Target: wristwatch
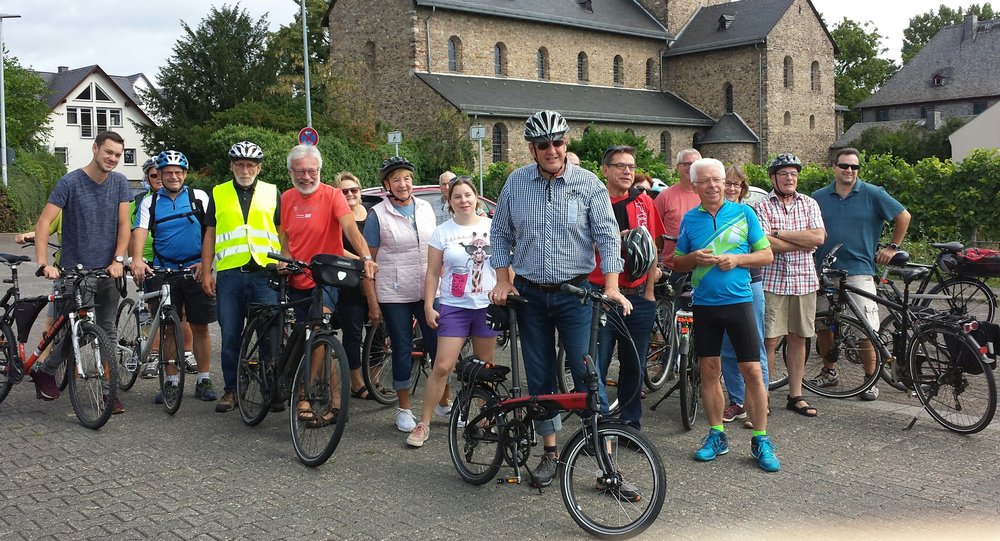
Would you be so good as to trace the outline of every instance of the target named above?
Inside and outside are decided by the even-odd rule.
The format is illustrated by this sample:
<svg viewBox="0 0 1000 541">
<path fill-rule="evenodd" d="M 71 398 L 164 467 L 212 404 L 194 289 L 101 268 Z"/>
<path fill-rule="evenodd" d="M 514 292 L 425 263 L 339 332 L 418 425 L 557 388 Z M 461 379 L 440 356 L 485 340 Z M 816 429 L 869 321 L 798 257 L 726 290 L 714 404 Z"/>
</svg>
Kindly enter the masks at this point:
<svg viewBox="0 0 1000 541">
<path fill-rule="evenodd" d="M 118 262 L 119 263 L 124 264 L 125 260 L 125 256 L 119 255 L 114 257 L 114 262 Z"/>
<path fill-rule="evenodd" d="M 778 238 L 779 237 L 777 228 L 776 229 L 772 231 L 772 235 L 776 238 Z"/>
<path fill-rule="evenodd" d="M 372 261 L 373 261 L 373 259 L 370 255 L 368 256 L 363 256 L 360 258 L 363 262 Z"/>
<path fill-rule="evenodd" d="M 898 244 L 891 242 L 888 245 L 887 243 L 887 248 L 889 248 L 893 250 L 898 251 L 900 247 Z"/>
</svg>

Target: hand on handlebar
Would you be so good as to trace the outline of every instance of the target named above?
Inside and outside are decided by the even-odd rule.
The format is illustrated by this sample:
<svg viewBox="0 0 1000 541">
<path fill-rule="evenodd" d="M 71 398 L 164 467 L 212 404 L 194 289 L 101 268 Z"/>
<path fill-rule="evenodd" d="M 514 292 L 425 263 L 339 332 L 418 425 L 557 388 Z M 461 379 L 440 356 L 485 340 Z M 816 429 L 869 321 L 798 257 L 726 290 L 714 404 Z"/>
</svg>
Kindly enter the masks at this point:
<svg viewBox="0 0 1000 541">
<path fill-rule="evenodd" d="M 502 306 L 506 304 L 508 295 L 514 294 L 515 295 L 519 295 L 519 293 L 512 283 L 507 282 L 502 284 L 498 283 L 489 294 L 490 301 L 494 304 Z"/>
<path fill-rule="evenodd" d="M 616 288 L 606 288 L 604 294 L 608 301 L 618 304 L 622 307 L 623 316 L 628 316 L 632 310 L 632 303 Z"/>
</svg>

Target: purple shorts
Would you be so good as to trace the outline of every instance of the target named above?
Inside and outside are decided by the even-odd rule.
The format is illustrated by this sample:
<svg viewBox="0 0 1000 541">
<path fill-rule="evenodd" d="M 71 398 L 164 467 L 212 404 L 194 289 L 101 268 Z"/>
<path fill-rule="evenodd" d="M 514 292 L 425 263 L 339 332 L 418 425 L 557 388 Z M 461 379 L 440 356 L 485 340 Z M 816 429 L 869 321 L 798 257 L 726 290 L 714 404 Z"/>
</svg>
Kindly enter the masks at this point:
<svg viewBox="0 0 1000 541">
<path fill-rule="evenodd" d="M 437 332 L 438 336 L 455 337 L 480 337 L 495 338 L 499 333 L 491 329 L 486 322 L 486 308 L 480 309 L 471 309 L 441 305 L 439 313 L 438 327 Z"/>
</svg>

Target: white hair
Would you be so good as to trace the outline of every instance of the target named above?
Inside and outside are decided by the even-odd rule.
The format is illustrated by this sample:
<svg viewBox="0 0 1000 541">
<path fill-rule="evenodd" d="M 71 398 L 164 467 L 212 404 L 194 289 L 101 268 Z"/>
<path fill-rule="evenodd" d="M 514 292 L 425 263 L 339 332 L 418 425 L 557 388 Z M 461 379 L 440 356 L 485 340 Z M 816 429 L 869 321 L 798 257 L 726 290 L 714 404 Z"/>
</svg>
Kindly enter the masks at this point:
<svg viewBox="0 0 1000 541">
<path fill-rule="evenodd" d="M 700 158 L 692 163 L 690 170 L 690 175 L 693 183 L 697 178 L 698 170 L 705 168 L 717 168 L 721 173 L 724 178 L 725 174 L 725 165 L 720 161 L 713 158 Z"/>
<path fill-rule="evenodd" d="M 323 159 L 321 154 L 317 147 L 312 145 L 297 145 L 291 149 L 287 157 L 287 169 L 291 170 L 293 161 L 309 157 L 316 158 L 318 169 L 322 170 Z"/>
<path fill-rule="evenodd" d="M 684 155 L 689 154 L 694 154 L 699 157 L 695 159 L 701 159 L 701 155 L 699 151 L 693 148 L 686 148 L 679 151 L 676 156 L 675 164 L 680 163 L 683 159 Z"/>
</svg>

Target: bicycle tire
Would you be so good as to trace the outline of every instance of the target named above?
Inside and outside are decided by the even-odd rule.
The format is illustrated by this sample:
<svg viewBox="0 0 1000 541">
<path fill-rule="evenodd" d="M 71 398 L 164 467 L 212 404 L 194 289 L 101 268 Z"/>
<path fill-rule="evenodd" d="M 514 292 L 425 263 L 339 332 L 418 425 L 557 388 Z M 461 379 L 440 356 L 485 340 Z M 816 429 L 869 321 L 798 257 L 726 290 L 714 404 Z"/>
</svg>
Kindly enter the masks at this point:
<svg viewBox="0 0 1000 541">
<path fill-rule="evenodd" d="M 779 389 L 787 385 L 788 381 L 786 354 L 786 339 L 784 337 L 776 347 L 773 362 L 769 362 L 768 367 L 768 390 L 771 391 Z M 807 344 L 805 353 L 809 354 L 809 345 Z"/>
<path fill-rule="evenodd" d="M 309 467 L 317 467 L 325 463 L 336 450 L 348 421 L 351 388 L 350 371 L 345 351 L 339 340 L 332 333 L 319 333 L 313 337 L 311 350 L 303 356 L 296 371 L 293 385 L 289 419 L 293 447 L 300 462 Z M 304 417 L 300 409 L 300 403 L 309 403 L 309 415 Z M 317 355 L 322 359 L 318 373 L 313 364 Z M 326 420 L 332 411 L 332 421 Z"/>
<path fill-rule="evenodd" d="M 683 343 L 684 339 L 682 336 L 679 351 L 680 359 L 678 373 L 681 379 L 680 386 L 681 415 L 683 427 L 687 430 L 694 428 L 697 416 L 700 394 L 700 384 L 701 380 L 700 369 L 700 364 L 695 351 L 693 338 L 689 329 L 687 344 Z"/>
<path fill-rule="evenodd" d="M 617 395 L 617 385 L 620 363 L 618 358 L 617 343 L 612 352 L 612 358 L 609 364 L 608 373 L 604 375 L 605 379 L 605 393 L 609 402 L 609 410 L 607 416 L 614 416 L 618 414 L 620 410 L 620 401 Z M 558 373 L 560 376 L 557 381 L 560 393 L 570 393 L 576 391 L 575 379 L 569 366 L 566 362 L 566 356 L 564 348 L 560 346 L 557 351 L 557 357 Z M 614 393 L 610 392 L 610 389 L 615 389 Z"/>
<path fill-rule="evenodd" d="M 643 374 L 644 383 L 650 391 L 658 391 L 670 377 L 668 369 L 670 361 L 676 357 L 676 339 L 673 322 L 674 312 L 673 308 L 674 304 L 673 299 L 658 299 L 656 307 L 656 314 L 653 327 L 650 334 L 650 340 L 646 358 L 646 365 Z"/>
<path fill-rule="evenodd" d="M 638 431 L 629 426 L 601 420 L 597 427 L 599 445 L 610 450 L 609 459 L 615 469 L 610 485 L 597 483 L 603 474 L 586 430 L 580 428 L 564 446 L 561 456 L 560 489 L 565 507 L 574 521 L 589 534 L 602 539 L 626 539 L 642 533 L 656 520 L 662 508 L 667 490 L 665 473 L 662 460 L 654 445 Z"/>
<path fill-rule="evenodd" d="M 63 391 L 67 389 L 69 382 L 69 376 L 70 372 L 67 367 L 68 363 L 67 362 L 63 362 L 58 365 L 53 377 L 58 384 L 59 391 Z M 66 338 L 66 333 L 69 326 L 68 324 L 59 330 L 57 336 L 49 346 L 49 354 L 51 354 L 51 349 L 56 347 L 56 343 L 65 344 L 65 347 L 69 347 L 68 343 L 63 342 Z"/>
<path fill-rule="evenodd" d="M 113 365 L 115 361 L 110 342 L 105 332 L 95 324 L 89 321 L 81 321 L 78 325 L 76 341 L 78 345 L 79 355 L 74 354 L 71 361 L 67 361 L 67 372 L 71 373 L 69 380 L 69 392 L 74 411 L 81 425 L 95 430 L 104 426 L 114 411 L 113 404 L 117 398 L 118 384 L 118 372 Z"/>
<path fill-rule="evenodd" d="M 809 374 L 819 374 L 823 366 L 821 355 L 807 355 L 804 371 L 803 387 L 820 396 L 831 398 L 847 398 L 857 396 L 874 386 L 879 378 L 866 378 L 862 359 L 863 349 L 862 341 L 868 341 L 875 355 L 875 375 L 883 369 L 885 360 L 881 350 L 875 345 L 878 338 L 869 332 L 868 328 L 851 316 L 841 315 L 839 326 L 833 333 L 833 346 L 828 354 L 836 358 L 837 383 L 823 387 L 805 376 Z M 829 328 L 827 321 L 829 314 L 816 314 L 817 328 Z"/>
<path fill-rule="evenodd" d="M 142 362 L 140 356 L 141 350 L 139 317 L 135 300 L 130 298 L 123 298 L 119 304 L 116 317 L 116 338 L 114 355 L 118 372 L 118 385 L 120 390 L 127 391 L 131 389 L 137 379 Z"/>
<path fill-rule="evenodd" d="M 945 294 L 953 296 L 951 300 L 929 300 L 921 302 L 923 306 L 928 306 L 937 311 L 942 311 L 957 315 L 971 315 L 979 321 L 993 321 L 995 314 L 997 302 L 996 296 L 990 288 L 980 280 L 970 277 L 961 276 L 950 278 L 936 285 L 930 289 L 929 294 Z"/>
<path fill-rule="evenodd" d="M 973 347 L 974 341 L 966 335 L 958 333 L 948 326 L 937 323 L 930 323 L 919 327 L 916 331 L 907 356 L 915 394 L 925 409 L 939 424 L 952 431 L 964 434 L 973 434 L 982 430 L 991 423 L 996 411 L 997 393 L 995 378 L 991 367 L 983 362 L 978 347 Z M 975 359 L 981 372 L 977 375 L 963 367 L 958 360 L 964 350 L 965 359 Z M 946 340 L 949 336 L 953 338 L 950 343 Z"/>
<path fill-rule="evenodd" d="M 282 348 L 282 344 L 268 345 L 267 340 L 261 340 L 261 336 L 271 331 L 268 324 L 273 316 L 263 313 L 252 318 L 248 323 L 241 338 L 237 369 L 237 401 L 242 420 L 248 426 L 256 426 L 267 416 L 273 397 L 273 391 L 275 386 L 274 369 L 278 353 Z"/>
<path fill-rule="evenodd" d="M 179 315 L 172 307 L 163 307 L 159 328 L 160 336 L 158 355 L 159 363 L 158 372 L 159 388 L 163 401 L 163 405 L 168 414 L 174 415 L 179 409 L 183 396 L 185 377 L 183 332 Z M 168 368 L 172 368 L 178 377 L 176 385 L 168 385 L 169 381 L 167 372 Z M 171 359 L 164 348 L 172 341 L 175 349 L 175 359 Z"/>
<path fill-rule="evenodd" d="M 397 399 L 396 393 L 393 387 L 392 364 L 392 346 L 383 322 L 378 325 L 369 327 L 365 335 L 362 357 L 362 377 L 370 396 L 379 403 L 385 405 L 390 405 L 395 403 Z"/>
<path fill-rule="evenodd" d="M 5 324 L 0 324 L 0 339 L 4 340 L 0 348 L 0 404 L 7 397 L 14 384 L 14 380 L 10 376 L 10 372 L 15 362 L 20 362 L 13 332 L 11 328 Z"/>
<path fill-rule="evenodd" d="M 502 464 L 502 436 L 504 425 L 502 417 L 492 416 L 481 416 L 485 409 L 498 405 L 501 399 L 493 390 L 479 386 L 462 388 L 453 405 L 448 425 L 448 440 L 450 457 L 459 475 L 465 482 L 475 485 L 483 485 L 496 477 Z"/>
</svg>

